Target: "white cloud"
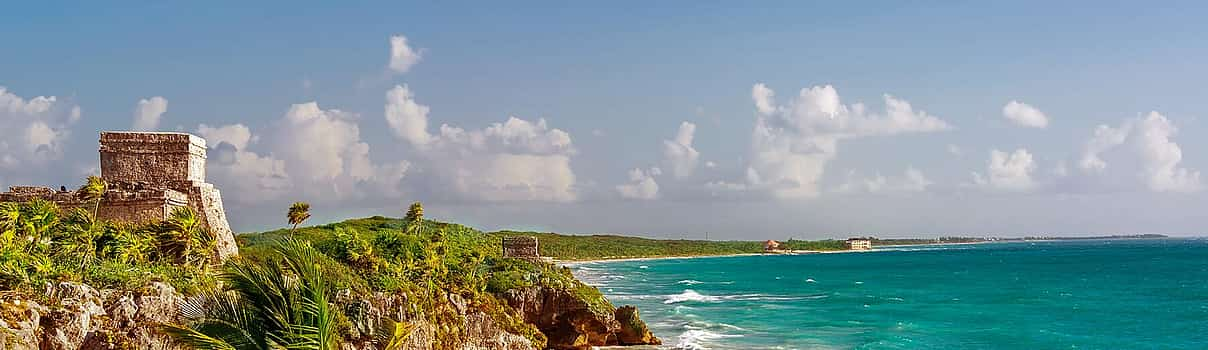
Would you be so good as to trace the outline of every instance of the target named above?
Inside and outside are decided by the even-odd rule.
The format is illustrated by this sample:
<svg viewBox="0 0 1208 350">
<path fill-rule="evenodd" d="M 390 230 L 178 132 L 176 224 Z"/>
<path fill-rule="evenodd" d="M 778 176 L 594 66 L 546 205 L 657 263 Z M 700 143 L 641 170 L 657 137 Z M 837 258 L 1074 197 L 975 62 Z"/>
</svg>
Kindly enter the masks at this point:
<svg viewBox="0 0 1208 350">
<path fill-rule="evenodd" d="M 706 161 L 703 165 L 707 168 L 715 168 L 718 166 L 717 163 L 716 163 L 712 161 Z"/>
<path fill-rule="evenodd" d="M 236 148 L 241 150 L 246 149 L 248 145 L 257 141 L 258 137 L 254 136 L 249 128 L 242 124 L 235 124 L 218 127 L 211 127 L 205 124 L 201 124 L 198 128 L 198 134 L 207 140 L 207 146 L 216 146 L 220 143 L 225 142 L 229 143 Z"/>
<path fill-rule="evenodd" d="M 1021 191 L 1033 188 L 1035 184 L 1031 174 L 1037 169 L 1032 155 L 1025 149 L 1020 148 L 1009 154 L 996 149 L 991 151 L 990 159 L 987 166 L 988 178 L 978 173 L 973 173 L 974 183 L 1000 190 Z"/>
<path fill-rule="evenodd" d="M 1170 140 L 1173 135 L 1177 133 L 1177 128 L 1165 117 L 1156 112 L 1151 112 L 1138 123 L 1135 138 L 1136 151 L 1141 155 L 1142 163 L 1142 173 L 1149 188 L 1154 191 L 1163 192 L 1191 192 L 1200 190 L 1202 186 L 1199 179 L 1200 172 L 1178 167 L 1182 159 L 1182 152 L 1179 145 Z"/>
<path fill-rule="evenodd" d="M 629 171 L 629 183 L 616 186 L 616 189 L 622 198 L 633 199 L 651 200 L 658 198 L 659 186 L 653 177 L 661 174 L 660 168 L 653 168 L 649 171 L 644 171 L 638 168 L 634 168 Z"/>
<path fill-rule="evenodd" d="M 391 196 L 401 193 L 401 181 L 409 168 L 409 163 L 405 161 L 388 164 L 374 164 L 369 157 L 369 145 L 361 140 L 356 115 L 338 110 L 323 110 L 314 102 L 292 105 L 263 138 L 266 142 L 258 142 L 261 138 L 244 125 L 236 124 L 217 127 L 200 125 L 197 132 L 206 139 L 211 151 L 209 166 L 215 184 L 233 189 L 228 196 L 239 202 L 250 202 L 275 199 L 287 195 L 330 200 Z M 261 146 L 262 152 L 251 151 L 252 146 Z"/>
<path fill-rule="evenodd" d="M 1025 103 L 1012 100 L 1003 107 L 1002 113 L 1005 118 L 1020 126 L 1035 128 L 1044 128 L 1048 126 L 1049 121 L 1047 116 L 1039 110 Z"/>
<path fill-rule="evenodd" d="M 1104 171 L 1107 167 L 1106 161 L 1099 157 L 1101 153 L 1123 143 L 1130 132 L 1132 127 L 1132 122 L 1125 122 L 1121 127 L 1115 128 L 1105 125 L 1100 125 L 1096 127 L 1093 137 L 1085 144 L 1083 155 L 1079 163 L 1079 167 L 1086 171 L 1099 172 Z"/>
<path fill-rule="evenodd" d="M 839 140 L 867 137 L 940 131 L 952 128 L 946 122 L 921 110 L 916 111 L 909 103 L 889 95 L 883 95 L 886 108 L 883 114 L 869 112 L 864 104 L 843 105 L 835 89 L 828 85 L 802 89 L 795 99 L 783 106 L 770 106 L 770 97 L 775 93 L 761 84 L 756 84 L 752 96 L 757 108 L 762 115 L 758 117 L 752 135 L 751 154 L 744 186 L 732 186 L 715 183 L 713 188 L 763 189 L 778 197 L 810 197 L 819 195 L 818 184 L 828 162 L 835 157 Z"/>
<path fill-rule="evenodd" d="M 138 102 L 134 112 L 134 116 L 132 130 L 141 131 L 153 131 L 158 129 L 162 115 L 167 111 L 168 105 L 168 101 L 164 98 L 160 96 L 156 96 L 148 99 L 142 99 Z"/>
<path fill-rule="evenodd" d="M 402 35 L 395 35 L 390 38 L 390 54 L 389 69 L 396 73 L 406 73 L 413 66 L 421 60 L 422 56 L 422 50 L 418 50 L 411 48 L 408 44 L 408 39 Z"/>
<path fill-rule="evenodd" d="M 571 136 L 563 130 L 550 128 L 544 118 L 533 122 L 510 116 L 504 123 L 495 123 L 481 130 L 468 130 L 444 124 L 439 127 L 438 133 L 432 134 L 427 131 L 429 107 L 416 103 L 408 87 L 396 87 L 387 93 L 387 120 L 395 131 L 395 136 L 416 146 L 413 154 L 423 159 L 419 165 L 427 173 L 428 183 L 424 186 L 440 195 L 466 200 L 503 201 L 572 201 L 577 199 L 576 180 L 570 165 L 570 157 L 576 153 Z"/>
<path fill-rule="evenodd" d="M 857 179 L 854 172 L 849 173 L 847 181 L 836 189 L 836 192 L 856 192 L 879 193 L 904 192 L 920 192 L 924 190 L 933 183 L 919 170 L 913 167 L 908 167 L 901 176 L 894 176 L 888 177 L 878 174 L 869 178 Z"/>
<path fill-rule="evenodd" d="M 699 160 L 699 152 L 692 146 L 696 125 L 690 122 L 684 121 L 680 125 L 675 138 L 671 140 L 663 140 L 663 155 L 665 160 L 671 168 L 672 174 L 676 177 L 684 177 L 689 176 L 694 172 Z"/>
<path fill-rule="evenodd" d="M 80 117 L 80 110 L 78 106 L 71 105 L 53 96 L 39 96 L 27 100 L 10 92 L 4 87 L 0 85 L 0 168 L 10 172 L 29 170 L 28 166 L 41 166 L 61 158 L 64 146 L 70 133 L 70 128 Z"/>
<path fill-rule="evenodd" d="M 1193 192 L 1203 189 L 1199 172 L 1179 167 L 1182 157 L 1182 148 L 1170 139 L 1179 131 L 1168 118 L 1154 111 L 1142 117 L 1126 120 L 1117 127 L 1102 125 L 1097 126 L 1092 137 L 1084 146 L 1084 151 L 1078 166 L 1086 173 L 1097 174 L 1105 174 L 1110 166 L 1102 156 L 1122 145 L 1126 147 L 1117 153 L 1120 159 L 1136 161 L 1136 175 L 1141 178 L 1146 188 L 1156 192 Z"/>
<path fill-rule="evenodd" d="M 762 114 L 769 115 L 775 112 L 774 91 L 769 88 L 763 83 L 756 83 L 752 89 L 752 98 L 755 104 L 757 111 Z"/>
<path fill-rule="evenodd" d="M 397 86 L 387 91 L 386 98 L 385 117 L 388 124 L 396 136 L 412 145 L 426 145 L 433 137 L 427 132 L 429 107 L 416 103 L 413 94 L 406 85 Z"/>
</svg>

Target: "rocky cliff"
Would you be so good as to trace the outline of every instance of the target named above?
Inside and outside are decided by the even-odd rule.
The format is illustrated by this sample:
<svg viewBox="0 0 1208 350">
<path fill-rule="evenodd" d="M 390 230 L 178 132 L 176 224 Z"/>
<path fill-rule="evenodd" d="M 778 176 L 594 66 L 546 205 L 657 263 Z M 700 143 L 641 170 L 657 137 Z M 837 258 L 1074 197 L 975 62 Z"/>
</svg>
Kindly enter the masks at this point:
<svg viewBox="0 0 1208 350">
<path fill-rule="evenodd" d="M 47 287 L 45 300 L 40 303 L 13 293 L 0 295 L 0 350 L 135 349 L 181 350 L 157 329 L 158 325 L 178 321 L 178 306 L 184 297 L 169 285 L 156 282 L 136 291 L 96 290 L 84 284 L 64 282 Z M 539 347 L 527 337 L 511 333 L 490 314 L 456 295 L 448 295 L 448 304 L 458 316 L 456 324 L 432 324 L 413 312 L 405 296 L 378 293 L 370 296 L 358 296 L 344 290 L 337 297 L 335 303 L 347 314 L 350 321 L 341 350 L 383 349 L 382 325 L 390 320 L 402 320 L 413 326 L 403 348 L 425 350 L 439 347 L 472 350 L 535 350 Z M 568 292 L 536 287 L 509 290 L 505 296 L 506 303 L 521 313 L 525 322 L 535 325 L 548 340 L 547 348 L 558 349 L 585 349 L 591 346 L 643 344 L 658 344 L 630 306 L 617 309 L 615 314 L 594 312 L 581 300 Z M 455 339 L 436 339 L 440 329 L 458 328 L 460 336 Z"/>
<path fill-rule="evenodd" d="M 527 287 L 509 290 L 504 293 L 504 298 L 510 306 L 523 315 L 525 322 L 535 325 L 548 339 L 548 347 L 555 349 L 585 349 L 596 346 L 661 344 L 660 340 L 651 334 L 644 323 L 638 317 L 636 310 L 631 305 L 606 312 L 595 310 L 582 299 L 569 291 L 537 287 Z"/>
</svg>

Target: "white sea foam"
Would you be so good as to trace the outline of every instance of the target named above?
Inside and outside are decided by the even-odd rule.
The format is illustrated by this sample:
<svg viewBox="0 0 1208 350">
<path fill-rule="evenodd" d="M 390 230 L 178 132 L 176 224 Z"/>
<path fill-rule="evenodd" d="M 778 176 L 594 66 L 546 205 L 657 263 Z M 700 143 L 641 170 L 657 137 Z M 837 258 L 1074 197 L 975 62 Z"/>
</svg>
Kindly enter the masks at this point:
<svg viewBox="0 0 1208 350">
<path fill-rule="evenodd" d="M 703 350 L 710 349 L 704 345 L 713 341 L 725 338 L 743 337 L 740 335 L 734 335 L 712 332 L 707 330 L 697 329 L 690 329 L 679 335 L 678 340 L 675 346 L 676 349 L 691 350 Z"/>
<path fill-rule="evenodd" d="M 807 278 L 805 281 L 805 282 L 810 283 L 816 283 L 816 281 L 815 280 L 811 278 Z"/>
<path fill-rule="evenodd" d="M 727 295 L 718 296 L 702 294 L 691 289 L 685 289 L 682 293 L 673 295 L 667 295 L 664 304 L 672 304 L 686 302 L 707 302 L 709 303 L 727 301 L 790 301 L 794 300 L 811 299 L 816 298 L 812 296 L 783 296 L 759 294 L 749 294 Z"/>
<path fill-rule="evenodd" d="M 646 265 L 641 265 L 637 268 L 642 269 L 647 269 L 650 267 Z"/>
<path fill-rule="evenodd" d="M 706 302 L 713 302 L 720 301 L 721 297 L 704 295 L 690 289 L 688 289 L 679 294 L 670 296 L 663 302 L 666 304 L 671 304 L 689 301 Z"/>
<path fill-rule="evenodd" d="M 689 280 L 691 279 L 687 280 L 681 280 L 676 283 L 678 284 L 693 285 L 698 284 L 705 283 L 700 281 L 694 280 Z"/>
</svg>

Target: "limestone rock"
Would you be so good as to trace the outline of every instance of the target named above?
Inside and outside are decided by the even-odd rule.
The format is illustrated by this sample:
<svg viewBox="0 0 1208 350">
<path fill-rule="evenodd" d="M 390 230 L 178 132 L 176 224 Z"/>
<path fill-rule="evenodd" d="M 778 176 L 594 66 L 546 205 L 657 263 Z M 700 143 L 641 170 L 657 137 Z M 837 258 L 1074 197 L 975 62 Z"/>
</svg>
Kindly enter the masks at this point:
<svg viewBox="0 0 1208 350">
<path fill-rule="evenodd" d="M 547 347 L 555 349 L 585 349 L 595 346 L 619 345 L 617 334 L 621 327 L 612 314 L 598 314 L 591 311 L 587 303 L 568 291 L 537 287 L 527 287 L 506 291 L 502 297 L 525 318 L 525 322 L 533 324 L 548 338 Z"/>
<path fill-rule="evenodd" d="M 88 337 L 98 329 L 101 322 L 100 317 L 107 315 L 98 291 L 85 284 L 70 282 L 61 282 L 53 288 L 52 298 L 58 301 L 61 307 L 50 310 L 46 317 L 42 318 L 40 323 L 43 335 L 40 348 L 44 350 L 64 350 L 79 349 Z"/>
<path fill-rule="evenodd" d="M 616 310 L 614 314 L 616 319 L 621 325 L 617 338 L 620 345 L 636 345 L 661 344 L 661 340 L 655 337 L 649 330 L 645 322 L 640 319 L 638 311 L 635 306 L 622 306 Z"/>
<path fill-rule="evenodd" d="M 47 309 L 35 302 L 13 296 L 0 299 L 0 350 L 33 350 L 38 349 L 38 331 L 42 316 L 46 314 Z"/>
</svg>

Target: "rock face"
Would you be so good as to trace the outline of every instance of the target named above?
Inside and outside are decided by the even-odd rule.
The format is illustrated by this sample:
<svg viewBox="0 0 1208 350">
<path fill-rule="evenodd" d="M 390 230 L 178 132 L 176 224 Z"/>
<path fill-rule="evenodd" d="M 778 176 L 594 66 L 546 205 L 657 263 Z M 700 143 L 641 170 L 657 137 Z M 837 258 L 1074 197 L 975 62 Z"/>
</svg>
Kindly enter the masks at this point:
<svg viewBox="0 0 1208 350">
<path fill-rule="evenodd" d="M 98 291 L 84 284 L 68 282 L 62 282 L 48 289 L 48 295 L 55 307 L 41 306 L 35 302 L 14 297 L 0 304 L 0 309 L 5 314 L 4 323 L 0 328 L 0 333 L 13 335 L 0 342 L 0 349 L 30 349 L 53 350 L 95 349 L 157 349 L 170 350 L 179 349 L 154 328 L 161 322 L 171 322 L 175 320 L 180 297 L 172 287 L 161 283 L 153 283 L 139 293 L 108 290 Z"/>
<path fill-rule="evenodd" d="M 353 324 L 350 330 L 349 339 L 341 346 L 341 350 L 364 350 L 381 348 L 385 344 L 378 344 L 373 341 L 380 338 L 376 333 L 381 331 L 385 319 L 402 320 L 415 326 L 403 344 L 402 349 L 413 350 L 428 350 L 433 348 L 436 341 L 436 325 L 429 323 L 419 315 L 410 311 L 410 301 L 404 295 L 377 293 L 368 298 L 359 298 L 346 291 L 342 291 L 337 295 L 336 304 L 340 306 Z M 465 331 L 463 339 L 457 339 L 454 348 L 469 350 L 538 350 L 527 338 L 504 331 L 487 313 L 468 307 L 466 302 L 459 295 L 451 294 L 446 297 L 457 313 L 463 315 L 462 322 L 457 327 Z"/>
<path fill-rule="evenodd" d="M 615 311 L 614 316 L 621 326 L 617 337 L 620 345 L 636 345 L 661 344 L 661 341 L 650 332 L 645 322 L 640 319 L 638 311 L 635 306 L 622 306 Z"/>
<path fill-rule="evenodd" d="M 80 283 L 63 282 L 48 288 L 49 303 L 45 306 L 12 294 L 0 294 L 0 350 L 136 349 L 185 350 L 158 331 L 158 324 L 179 322 L 178 306 L 184 297 L 169 285 L 153 282 L 137 291 L 97 290 Z M 367 350 L 385 348 L 382 339 L 387 339 L 388 320 L 404 320 L 414 327 L 401 349 L 414 350 L 434 349 L 438 327 L 454 327 L 463 331 L 460 339 L 444 340 L 452 348 L 468 350 L 538 350 L 528 338 L 508 332 L 488 314 L 474 307 L 455 294 L 447 295 L 448 303 L 459 316 L 460 324 L 435 325 L 425 321 L 405 295 L 377 293 L 370 296 L 356 295 L 346 291 L 337 294 L 334 303 L 348 316 L 351 326 L 340 350 Z M 586 303 L 569 292 L 538 287 L 507 291 L 503 299 L 524 317 L 525 322 L 533 324 L 548 338 L 548 349 L 586 349 L 593 346 L 659 344 L 659 340 L 648 331 L 633 307 L 621 307 L 613 314 L 594 314 Z"/>
<path fill-rule="evenodd" d="M 642 335 L 626 338 L 627 342 L 622 342 L 621 336 L 624 331 L 621 323 L 617 321 L 614 314 L 600 314 L 592 311 L 586 303 L 568 291 L 536 287 L 528 287 L 509 290 L 504 293 L 504 299 L 525 318 L 525 322 L 536 325 L 548 339 L 548 347 L 554 349 L 587 349 L 594 346 L 659 344 L 658 339 L 649 334 L 648 330 Z M 628 322 L 638 318 L 636 312 L 632 312 Z"/>
</svg>

